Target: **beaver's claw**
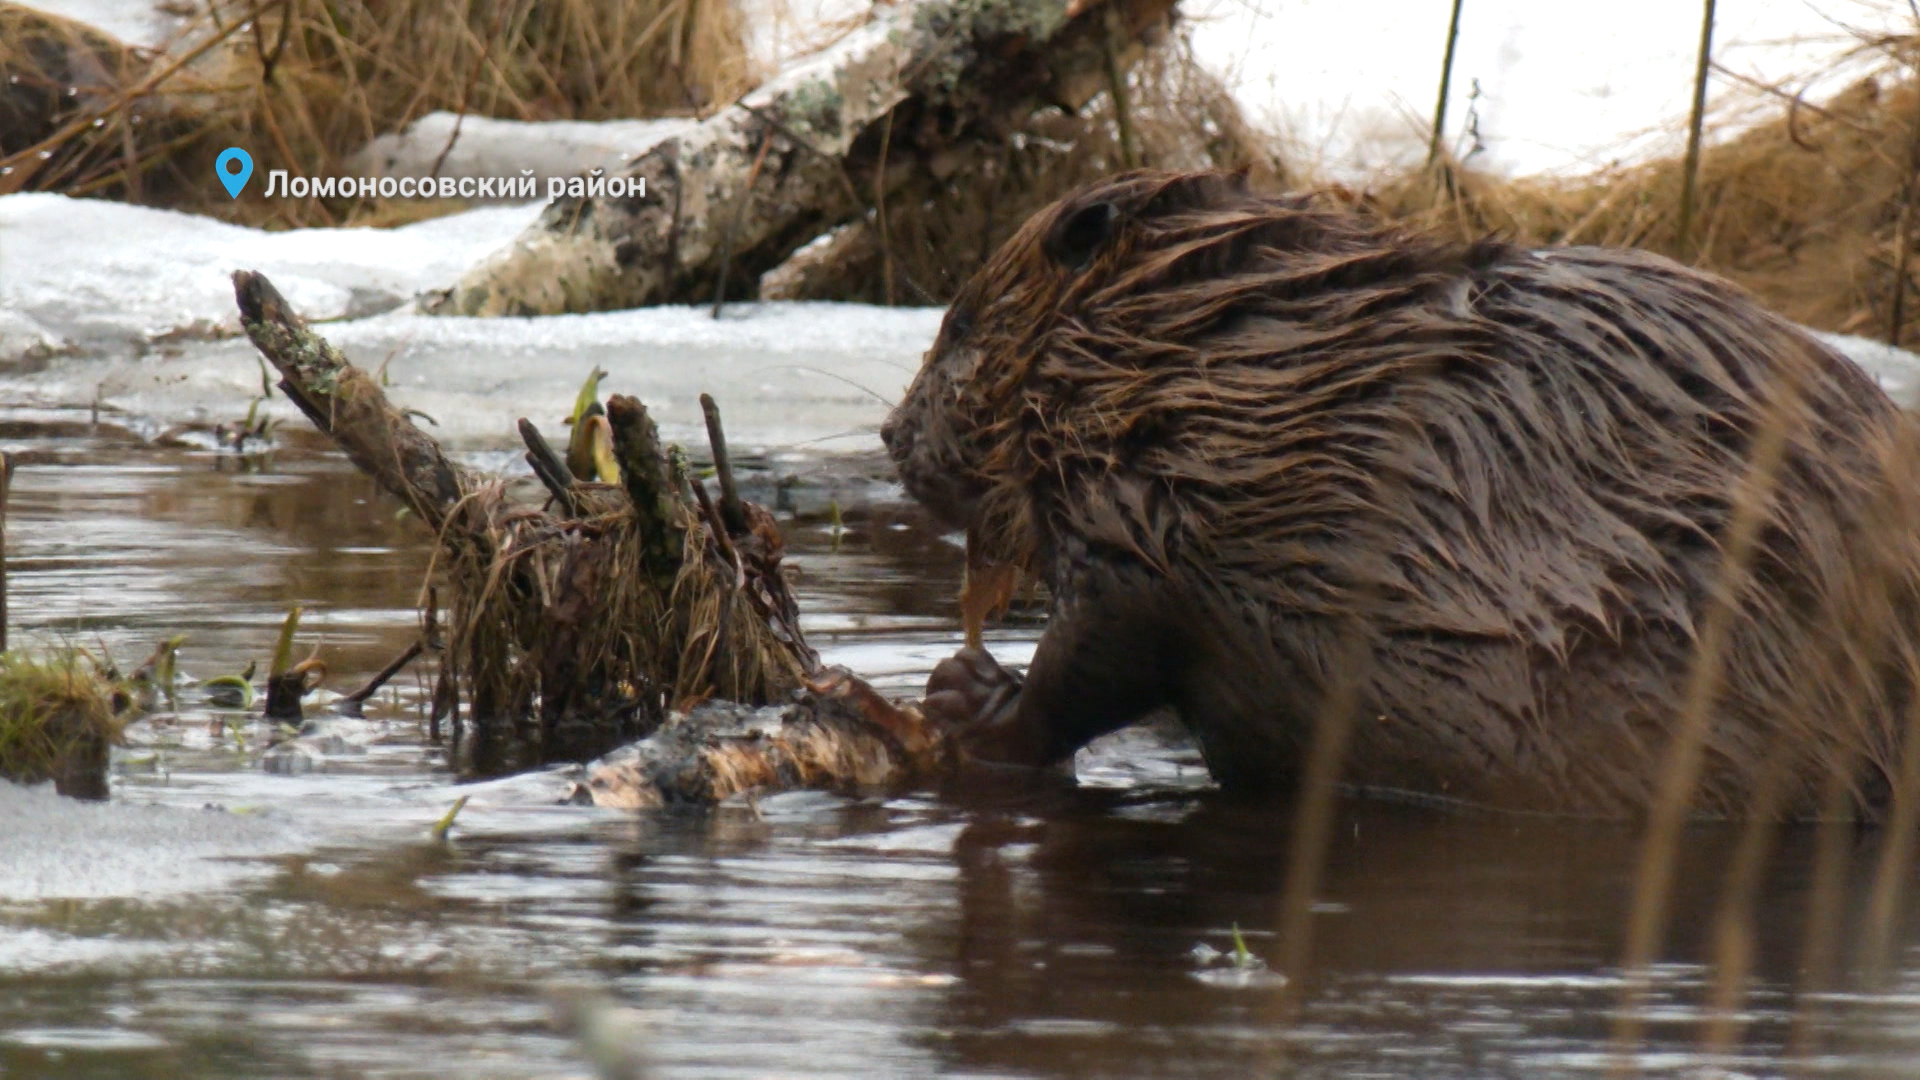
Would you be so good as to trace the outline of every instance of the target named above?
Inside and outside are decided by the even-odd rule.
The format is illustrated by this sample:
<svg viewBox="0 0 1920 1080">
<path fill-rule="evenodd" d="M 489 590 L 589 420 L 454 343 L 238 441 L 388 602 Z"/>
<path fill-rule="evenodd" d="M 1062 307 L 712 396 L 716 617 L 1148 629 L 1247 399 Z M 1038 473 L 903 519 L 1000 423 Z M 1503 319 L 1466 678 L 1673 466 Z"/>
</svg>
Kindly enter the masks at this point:
<svg viewBox="0 0 1920 1080">
<path fill-rule="evenodd" d="M 929 724 L 950 732 L 967 756 L 983 761 L 1037 767 L 1045 764 L 1043 733 L 1032 731 L 1018 713 L 1023 679 L 1003 667 L 982 648 L 967 647 L 937 665 L 930 676 L 921 710 Z"/>
</svg>

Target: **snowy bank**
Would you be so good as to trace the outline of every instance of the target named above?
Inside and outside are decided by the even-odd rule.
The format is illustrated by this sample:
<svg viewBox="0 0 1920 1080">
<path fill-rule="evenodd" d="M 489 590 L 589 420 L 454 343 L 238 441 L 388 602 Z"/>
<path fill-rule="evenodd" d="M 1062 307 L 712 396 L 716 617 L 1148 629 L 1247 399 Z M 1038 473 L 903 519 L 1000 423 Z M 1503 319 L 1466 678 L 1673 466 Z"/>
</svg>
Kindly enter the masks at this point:
<svg viewBox="0 0 1920 1080">
<path fill-rule="evenodd" d="M 1618 0 L 1605 4 L 1542 3 L 1537 0 L 1468 0 L 1463 8 L 1447 129 L 1450 144 L 1467 151 L 1472 141 L 1459 139 L 1472 112 L 1483 151 L 1475 163 L 1506 174 L 1581 171 L 1619 158 L 1634 159 L 1677 150 L 1690 104 L 1702 5 L 1668 0 Z M 1196 53 L 1208 66 L 1225 73 L 1242 107 L 1288 134 L 1292 147 L 1341 176 L 1354 177 L 1424 156 L 1452 5 L 1438 0 L 1285 0 L 1184 0 L 1180 8 L 1194 30 Z M 1727 73 L 1819 100 L 1862 71 L 1861 64 L 1834 66 L 1836 58 L 1859 43 L 1853 28 L 1867 35 L 1912 32 L 1909 5 L 1885 0 L 1720 0 L 1715 18 L 1713 100 L 1722 108 L 1759 98 Z"/>
<path fill-rule="evenodd" d="M 327 337 L 368 370 L 388 369 L 396 399 L 441 421 L 434 434 L 459 447 L 510 445 L 518 415 L 550 422 L 568 414 L 579 383 L 596 364 L 611 371 L 610 389 L 642 396 L 671 438 L 701 441 L 698 393 L 713 392 L 727 411 L 729 430 L 743 448 L 776 448 L 847 437 L 841 448 L 877 446 L 877 424 L 911 378 L 939 326 L 940 310 L 795 303 L 735 304 L 716 322 L 705 307 L 669 307 L 535 319 L 436 318 L 412 314 L 403 300 L 452 280 L 480 255 L 510 240 L 539 211 L 537 206 L 488 208 L 390 230 L 336 229 L 266 232 L 168 211 L 37 194 L 0 197 L 0 368 L 66 353 L 42 373 L 0 378 L 0 397 L 38 405 L 84 407 L 95 400 L 162 425 L 183 420 L 227 421 L 245 415 L 260 386 L 258 358 L 239 332 L 230 274 L 237 269 L 260 269 L 309 320 L 335 320 L 402 308 L 323 327 Z M 284 401 L 274 401 L 274 414 L 305 424 Z"/>
<path fill-rule="evenodd" d="M 90 351 L 141 345 L 165 336 L 238 334 L 230 274 L 245 267 L 267 272 L 308 319 L 336 319 L 390 309 L 426 289 L 445 285 L 480 257 L 509 241 L 539 214 L 539 205 L 491 207 L 392 229 L 350 228 L 267 232 L 182 213 L 50 194 L 17 194 L 0 198 L 0 307 L 16 328 L 0 323 L 0 366 L 19 359 L 37 333 Z"/>
</svg>

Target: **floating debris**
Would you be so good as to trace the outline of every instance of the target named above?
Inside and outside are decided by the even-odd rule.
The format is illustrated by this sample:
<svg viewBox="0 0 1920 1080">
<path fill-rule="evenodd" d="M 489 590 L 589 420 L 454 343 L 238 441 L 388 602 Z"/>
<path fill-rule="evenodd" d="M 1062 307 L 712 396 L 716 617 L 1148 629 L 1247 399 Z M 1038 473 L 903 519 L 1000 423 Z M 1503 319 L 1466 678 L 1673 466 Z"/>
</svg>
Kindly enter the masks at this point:
<svg viewBox="0 0 1920 1080">
<path fill-rule="evenodd" d="M 792 706 L 754 708 L 726 702 L 710 702 L 670 717 L 654 734 L 593 764 L 572 800 L 611 808 L 642 809 L 672 804 L 710 805 L 757 793 L 806 788 L 859 792 L 894 790 L 937 774 L 950 760 L 948 739 L 913 706 L 893 704 L 851 673 L 836 670 L 809 684 L 800 701 Z"/>
<path fill-rule="evenodd" d="M 1264 961 L 1247 947 L 1242 933 L 1236 922 L 1231 929 L 1232 949 L 1224 952 L 1205 942 L 1198 943 L 1187 953 L 1199 969 L 1190 973 L 1194 979 L 1211 986 L 1233 989 L 1278 989 L 1286 986 L 1290 980 L 1284 975 L 1270 970 Z"/>
<path fill-rule="evenodd" d="M 250 662 L 242 673 L 217 676 L 202 682 L 202 688 L 209 704 L 219 708 L 250 709 L 256 699 L 256 692 L 252 682 L 257 669 L 257 662 Z"/>
<path fill-rule="evenodd" d="M 717 505 L 674 447 L 663 446 L 651 416 L 636 398 L 615 394 L 600 406 L 598 374 L 589 378 L 580 395 L 569 460 L 561 460 L 529 420 L 519 424 L 531 466 L 550 497 L 544 509 L 509 499 L 506 482 L 455 466 L 433 439 L 389 403 L 378 385 L 296 317 L 266 277 L 245 271 L 233 277 L 243 324 L 255 345 L 283 378 L 278 387 L 365 472 L 408 506 L 438 536 L 437 579 L 425 593 L 447 597 L 444 631 L 433 718 L 453 716 L 457 738 L 465 720 L 474 726 L 473 769 L 492 773 L 531 761 L 591 758 L 625 739 L 647 735 L 670 714 L 714 698 L 762 706 L 787 701 L 819 663 L 800 632 L 797 605 L 783 572 L 784 541 L 770 511 L 733 497 L 716 410 L 710 412 L 722 498 Z"/>
</svg>

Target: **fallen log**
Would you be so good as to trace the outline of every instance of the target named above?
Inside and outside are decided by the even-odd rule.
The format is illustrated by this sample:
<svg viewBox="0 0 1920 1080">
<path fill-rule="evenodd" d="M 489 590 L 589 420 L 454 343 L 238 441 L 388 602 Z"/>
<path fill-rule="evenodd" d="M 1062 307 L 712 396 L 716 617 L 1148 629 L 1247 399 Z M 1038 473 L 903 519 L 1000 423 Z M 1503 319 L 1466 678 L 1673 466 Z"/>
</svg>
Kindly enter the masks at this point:
<svg viewBox="0 0 1920 1080">
<path fill-rule="evenodd" d="M 741 500 L 736 514 L 715 508 L 700 481 L 687 476 L 676 447 L 664 447 L 642 403 L 616 394 L 605 408 L 620 483 L 590 483 L 572 475 L 529 421 L 521 420 L 523 436 L 553 498 L 548 509 L 512 500 L 504 480 L 462 469 L 385 397 L 378 384 L 297 318 L 265 276 L 245 271 L 233 275 L 243 325 L 252 342 L 281 375 L 280 389 L 365 472 L 414 511 L 437 536 L 436 576 L 422 595 L 449 597 L 444 624 L 437 609 L 423 613 L 428 624 L 445 626 L 434 712 L 453 716 L 455 737 L 474 727 L 472 768 L 488 773 L 524 763 L 591 758 L 710 698 L 757 706 L 787 703 L 820 664 L 800 631 L 796 604 L 782 569 L 784 544 L 771 512 Z M 718 458 L 725 458 L 717 408 L 710 419 Z"/>
<path fill-rule="evenodd" d="M 895 194 L 952 176 L 997 142 L 1012 117 L 1046 102 L 1075 110 L 1099 93 L 1144 52 L 1140 43 L 1163 27 L 1176 0 L 1039 0 L 1017 4 L 988 0 L 915 0 L 895 5 L 875 5 L 866 24 L 690 129 L 668 136 L 631 162 L 618 179 L 645 179 L 644 192 L 614 196 L 588 194 L 587 181 L 550 203 L 539 220 L 509 247 L 479 264 L 426 306 L 437 314 L 526 315 L 600 310 L 751 295 L 759 277 L 815 237 L 851 220 L 873 220 L 883 259 L 887 258 L 886 200 Z"/>
</svg>

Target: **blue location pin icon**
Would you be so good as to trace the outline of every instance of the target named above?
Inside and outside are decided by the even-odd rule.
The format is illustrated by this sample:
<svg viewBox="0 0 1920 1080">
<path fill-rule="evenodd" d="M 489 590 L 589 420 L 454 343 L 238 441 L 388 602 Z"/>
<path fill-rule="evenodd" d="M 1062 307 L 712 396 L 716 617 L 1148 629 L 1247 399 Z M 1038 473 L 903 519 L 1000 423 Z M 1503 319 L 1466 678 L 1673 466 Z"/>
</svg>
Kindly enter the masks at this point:
<svg viewBox="0 0 1920 1080">
<path fill-rule="evenodd" d="M 249 179 L 254 167 L 251 157 L 246 151 L 237 147 L 231 147 L 222 152 L 216 159 L 216 172 L 219 180 L 233 198 L 237 198 Z"/>
</svg>

